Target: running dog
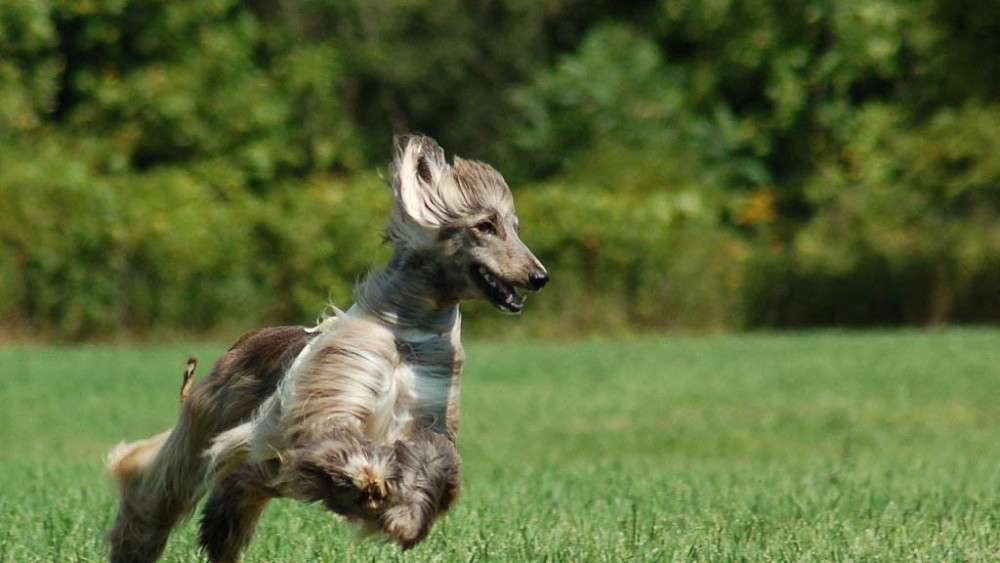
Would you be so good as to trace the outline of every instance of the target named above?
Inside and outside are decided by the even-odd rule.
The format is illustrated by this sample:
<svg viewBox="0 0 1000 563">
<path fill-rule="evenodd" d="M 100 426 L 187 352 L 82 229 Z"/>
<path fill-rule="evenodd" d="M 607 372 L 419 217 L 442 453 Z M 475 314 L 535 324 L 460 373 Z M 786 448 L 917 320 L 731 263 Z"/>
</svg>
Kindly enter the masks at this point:
<svg viewBox="0 0 1000 563">
<path fill-rule="evenodd" d="M 200 523 L 200 544 L 212 562 L 235 562 L 252 537 L 256 522 L 270 499 L 282 497 L 317 503 L 359 525 L 363 534 L 384 534 L 407 550 L 423 540 L 437 517 L 447 511 L 460 492 L 460 460 L 455 447 L 458 428 L 459 385 L 464 359 L 459 301 L 484 299 L 503 312 L 519 313 L 525 301 L 516 289 L 539 290 L 549 281 L 547 270 L 520 239 L 512 195 L 501 174 L 486 164 L 456 158 L 450 165 L 438 144 L 427 136 L 396 137 L 391 182 L 394 204 L 384 238 L 395 249 L 389 264 L 359 285 L 352 308 L 337 312 L 315 327 L 270 327 L 243 335 L 218 361 L 210 374 L 189 388 L 187 374 L 179 420 L 171 430 L 145 440 L 117 446 L 109 455 L 108 468 L 120 487 L 120 506 L 109 536 L 112 563 L 147 562 L 158 559 L 174 526 L 192 512 L 199 499 L 210 490 Z"/>
</svg>

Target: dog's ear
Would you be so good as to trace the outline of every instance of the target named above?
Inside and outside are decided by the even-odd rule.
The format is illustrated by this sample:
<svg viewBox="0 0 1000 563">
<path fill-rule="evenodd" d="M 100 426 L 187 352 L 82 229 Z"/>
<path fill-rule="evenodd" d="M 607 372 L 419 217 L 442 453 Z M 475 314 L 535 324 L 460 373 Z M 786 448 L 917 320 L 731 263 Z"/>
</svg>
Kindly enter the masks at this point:
<svg viewBox="0 0 1000 563">
<path fill-rule="evenodd" d="M 395 155 L 393 167 L 393 192 L 400 209 L 407 217 L 422 226 L 432 228 L 441 226 L 442 211 L 441 186 L 449 173 L 449 166 L 446 161 L 443 149 L 432 139 L 426 136 L 402 135 L 394 137 Z"/>
</svg>

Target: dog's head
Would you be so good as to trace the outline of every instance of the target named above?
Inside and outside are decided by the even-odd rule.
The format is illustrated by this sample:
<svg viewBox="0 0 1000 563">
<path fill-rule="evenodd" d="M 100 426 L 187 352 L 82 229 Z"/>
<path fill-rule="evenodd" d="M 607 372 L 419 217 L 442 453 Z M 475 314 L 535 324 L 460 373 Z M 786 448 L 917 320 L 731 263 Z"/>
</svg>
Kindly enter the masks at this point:
<svg viewBox="0 0 1000 563">
<path fill-rule="evenodd" d="M 437 282 L 457 299 L 484 299 L 503 312 L 518 313 L 523 306 L 524 299 L 515 289 L 540 290 L 549 280 L 548 272 L 518 236 L 519 221 L 515 211 L 512 194 L 502 176 L 489 165 L 456 157 L 453 164 L 448 164 L 443 151 L 433 139 L 421 136 L 400 136 L 395 139 L 396 152 L 392 173 L 392 184 L 395 206 L 387 231 L 388 239 L 398 246 L 404 247 L 439 265 Z"/>
</svg>

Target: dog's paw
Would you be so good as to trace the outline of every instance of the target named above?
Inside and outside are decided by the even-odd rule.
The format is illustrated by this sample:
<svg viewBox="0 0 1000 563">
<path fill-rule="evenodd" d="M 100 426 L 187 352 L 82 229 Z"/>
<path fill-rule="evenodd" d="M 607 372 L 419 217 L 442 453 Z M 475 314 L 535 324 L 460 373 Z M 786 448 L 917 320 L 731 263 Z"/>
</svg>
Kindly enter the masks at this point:
<svg viewBox="0 0 1000 563">
<path fill-rule="evenodd" d="M 345 474 L 350 478 L 355 487 L 361 491 L 364 496 L 366 508 L 373 510 L 379 509 L 384 501 L 388 499 L 390 495 L 387 481 L 388 477 L 388 469 L 379 463 L 374 463 L 366 459 L 351 459 L 344 469 Z"/>
<path fill-rule="evenodd" d="M 362 483 L 358 486 L 367 494 L 368 502 L 368 507 L 373 510 L 378 509 L 382 502 L 389 496 L 385 478 L 375 466 L 369 466 L 363 469 L 363 476 Z"/>
<path fill-rule="evenodd" d="M 383 512 L 380 518 L 382 529 L 388 534 L 402 547 L 403 551 L 408 550 L 420 543 L 427 535 L 428 531 L 427 519 L 417 507 L 409 505 L 397 505 Z"/>
</svg>

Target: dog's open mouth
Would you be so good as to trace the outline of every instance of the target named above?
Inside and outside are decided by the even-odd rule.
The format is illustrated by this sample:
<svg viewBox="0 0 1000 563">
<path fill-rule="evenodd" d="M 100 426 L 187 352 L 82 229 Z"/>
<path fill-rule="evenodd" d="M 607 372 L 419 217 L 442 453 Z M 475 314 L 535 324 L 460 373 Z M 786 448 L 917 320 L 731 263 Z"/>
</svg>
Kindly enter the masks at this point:
<svg viewBox="0 0 1000 563">
<path fill-rule="evenodd" d="M 503 281 L 483 265 L 473 266 L 472 273 L 473 278 L 493 305 L 502 311 L 517 313 L 521 311 L 525 298 L 517 294 L 514 285 Z"/>
</svg>

